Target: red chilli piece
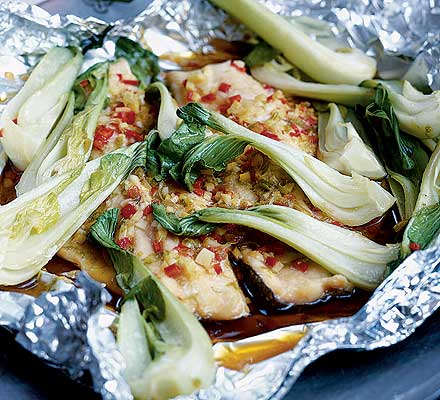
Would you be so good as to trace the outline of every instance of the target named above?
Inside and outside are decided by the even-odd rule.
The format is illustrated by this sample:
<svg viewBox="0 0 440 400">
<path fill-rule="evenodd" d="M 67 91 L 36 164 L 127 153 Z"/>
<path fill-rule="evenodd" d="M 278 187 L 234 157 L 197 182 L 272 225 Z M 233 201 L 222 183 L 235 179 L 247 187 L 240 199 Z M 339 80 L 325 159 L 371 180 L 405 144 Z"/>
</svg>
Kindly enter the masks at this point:
<svg viewBox="0 0 440 400">
<path fill-rule="evenodd" d="M 292 265 L 293 267 L 301 272 L 305 273 L 308 269 L 309 266 L 308 265 L 306 262 L 298 260 L 297 260 L 292 263 Z"/>
<path fill-rule="evenodd" d="M 186 95 L 186 99 L 188 102 L 193 101 L 194 96 L 194 92 L 190 90 L 191 91 L 187 91 Z"/>
<path fill-rule="evenodd" d="M 137 207 L 132 204 L 126 204 L 121 210 L 121 215 L 124 219 L 128 219 L 132 217 L 137 211 Z"/>
<path fill-rule="evenodd" d="M 410 242 L 409 247 L 411 251 L 417 251 L 421 249 L 421 248 L 420 244 L 414 242 Z"/>
<path fill-rule="evenodd" d="M 319 143 L 318 142 L 318 137 L 316 136 L 309 136 L 309 141 L 313 144 Z"/>
<path fill-rule="evenodd" d="M 80 86 L 83 88 L 87 86 L 88 86 L 89 82 L 86 78 L 84 81 L 83 79 L 80 83 Z"/>
<path fill-rule="evenodd" d="M 154 186 L 152 187 L 151 187 L 150 191 L 150 195 L 153 196 L 158 192 L 158 186 Z"/>
<path fill-rule="evenodd" d="M 4 132 L 3 129 L 0 129 L 0 138 L 3 137 Z"/>
<path fill-rule="evenodd" d="M 146 206 L 143 211 L 143 215 L 145 216 L 149 215 L 153 213 L 153 208 L 151 204 L 150 204 Z"/>
<path fill-rule="evenodd" d="M 162 253 L 163 251 L 163 245 L 161 241 L 155 240 L 152 243 L 153 249 L 155 253 Z"/>
<path fill-rule="evenodd" d="M 182 83 L 183 87 L 185 87 L 186 88 L 188 80 L 187 82 L 187 79 L 185 79 Z"/>
<path fill-rule="evenodd" d="M 212 102 L 216 100 L 216 94 L 214 93 L 209 93 L 203 96 L 202 96 L 200 100 L 203 102 Z"/>
<path fill-rule="evenodd" d="M 232 86 L 232 85 L 229 84 L 225 82 L 221 82 L 223 83 L 220 83 L 218 90 L 224 93 L 228 93 Z"/>
<path fill-rule="evenodd" d="M 269 267 L 271 268 L 275 266 L 277 262 L 277 261 L 276 257 L 271 256 L 267 256 L 269 257 L 266 257 L 265 264 Z"/>
<path fill-rule="evenodd" d="M 172 264 L 164 268 L 164 271 L 167 276 L 171 278 L 175 278 L 181 275 L 183 271 L 182 267 L 175 263 Z"/>
<path fill-rule="evenodd" d="M 278 141 L 280 141 L 279 137 L 275 134 L 272 133 L 267 130 L 263 130 L 260 134 L 271 139 Z"/>
<path fill-rule="evenodd" d="M 133 185 L 127 190 L 127 194 L 129 198 L 133 199 L 137 199 L 140 198 L 141 193 L 139 187 L 135 185 Z"/>
<path fill-rule="evenodd" d="M 205 190 L 203 190 L 201 186 L 202 186 L 204 179 L 203 177 L 200 177 L 194 182 L 193 187 L 193 191 L 196 195 L 201 196 L 203 196 L 205 192 Z"/>
<path fill-rule="evenodd" d="M 112 128 L 104 126 L 105 125 L 99 125 L 96 129 L 94 135 L 94 140 L 93 147 L 99 150 L 103 150 L 106 144 L 108 143 L 115 132 Z"/>
<path fill-rule="evenodd" d="M 246 70 L 245 66 L 241 66 L 238 64 L 237 64 L 235 60 L 231 60 L 230 65 L 236 69 L 240 72 L 246 72 Z"/>
<path fill-rule="evenodd" d="M 132 244 L 132 239 L 129 237 L 124 237 L 116 241 L 116 244 L 121 248 L 125 250 L 127 250 Z"/>
<path fill-rule="evenodd" d="M 130 110 L 131 111 L 122 111 L 117 113 L 117 118 L 121 119 L 124 122 L 128 124 L 134 124 L 136 120 L 136 116 L 134 111 Z"/>
<path fill-rule="evenodd" d="M 216 263 L 213 265 L 214 271 L 215 271 L 217 275 L 219 275 L 223 272 L 220 263 Z"/>
<path fill-rule="evenodd" d="M 125 79 L 121 81 L 123 82 L 121 83 L 127 84 L 125 85 L 139 86 L 140 81 L 139 80 L 131 79 Z"/>
<path fill-rule="evenodd" d="M 135 131 L 134 130 L 126 129 L 124 132 L 125 136 L 129 139 L 133 139 L 136 143 L 137 142 L 143 141 L 144 137 L 143 134 Z"/>
</svg>

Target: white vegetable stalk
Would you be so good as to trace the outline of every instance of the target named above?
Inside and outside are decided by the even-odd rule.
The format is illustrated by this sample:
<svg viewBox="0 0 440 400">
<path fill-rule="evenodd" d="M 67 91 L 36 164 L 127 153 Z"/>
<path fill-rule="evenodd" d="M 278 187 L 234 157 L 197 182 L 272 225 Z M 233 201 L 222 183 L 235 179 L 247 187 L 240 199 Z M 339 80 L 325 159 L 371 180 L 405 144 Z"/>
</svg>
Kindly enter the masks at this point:
<svg viewBox="0 0 440 400">
<path fill-rule="evenodd" d="M 332 50 L 312 39 L 293 21 L 288 21 L 283 17 L 272 12 L 266 7 L 255 0 L 212 0 L 210 1 L 241 21 L 273 47 L 281 51 L 287 60 L 299 68 L 316 81 L 325 83 L 358 85 L 364 80 L 373 78 L 376 71 L 376 61 L 357 49 L 341 49 L 337 51 Z"/>
<path fill-rule="evenodd" d="M 3 149 L 2 145 L 0 143 L 0 175 L 1 175 L 6 164 L 7 160 L 7 156 Z"/>
<path fill-rule="evenodd" d="M 332 218 L 348 226 L 358 226 L 366 223 L 379 216 L 383 215 L 395 202 L 395 198 L 377 183 L 355 173 L 351 176 L 344 175 L 303 151 L 255 133 L 216 112 L 210 111 L 195 103 L 191 103 L 179 109 L 180 118 L 195 118 L 201 123 L 205 123 L 210 127 L 229 135 L 245 141 L 266 155 L 284 169 L 301 188 L 314 206 L 320 209 Z"/>
<path fill-rule="evenodd" d="M 297 96 L 332 102 L 349 106 L 354 106 L 358 104 L 365 105 L 369 103 L 374 97 L 374 90 L 370 88 L 366 88 L 347 84 L 324 84 L 302 81 L 281 70 L 277 62 L 274 61 L 260 66 L 251 67 L 251 72 L 252 76 L 259 81 L 284 91 L 286 93 Z"/>
<path fill-rule="evenodd" d="M 105 200 L 136 164 L 136 160 L 143 156 L 144 143 L 137 143 L 125 149 L 108 154 L 68 173 L 53 178 L 9 203 L 0 207 L 0 285 L 16 285 L 29 279 L 39 272 L 44 266 L 79 228 L 96 208 Z"/>
<path fill-rule="evenodd" d="M 284 206 L 267 205 L 269 206 L 261 206 L 248 210 L 236 210 L 216 208 L 208 208 L 197 213 L 200 220 L 212 223 L 232 223 L 246 226 L 267 233 L 299 251 L 332 273 L 345 275 L 355 286 L 372 291 L 382 282 L 387 264 L 397 258 L 400 245 L 391 245 L 383 246 L 376 243 L 356 232 L 324 222 L 318 220 L 299 211 Z"/>
<path fill-rule="evenodd" d="M 211 342 L 206 332 L 194 315 L 169 292 L 158 280 L 154 279 L 159 288 L 165 304 L 165 320 L 153 323 L 162 338 L 162 353 L 152 358 L 148 348 L 154 347 L 154 343 L 149 343 L 148 328 L 140 313 L 137 301 L 133 299 L 126 301 L 122 307 L 118 327 L 117 342 L 126 364 L 124 376 L 128 383 L 135 398 L 141 400 L 166 400 L 181 395 L 188 395 L 199 389 L 208 387 L 213 381 L 215 374 L 215 366 Z M 142 270 L 147 269 L 142 264 Z"/>
<path fill-rule="evenodd" d="M 3 129 L 3 135 L 1 142 L 6 153 L 16 167 L 21 170 L 25 170 L 31 161 L 42 142 L 46 138 L 62 112 L 68 100 L 70 90 L 81 67 L 83 58 L 80 52 L 74 49 L 56 47 L 48 51 L 33 71 L 23 87 L 15 97 L 8 103 L 1 117 L 1 125 Z"/>
<path fill-rule="evenodd" d="M 405 132 L 421 139 L 431 139 L 440 136 L 440 91 L 435 91 L 428 95 L 426 95 L 414 88 L 408 81 L 404 81 L 399 87 L 394 84 L 383 81 L 379 81 L 387 90 L 390 100 L 399 123 L 400 129 Z"/>
<path fill-rule="evenodd" d="M 155 82 L 148 87 L 158 89 L 160 96 L 160 106 L 158 118 L 157 127 L 161 140 L 164 140 L 170 137 L 177 128 L 181 120 L 176 116 L 177 107 L 176 103 L 172 97 L 166 86 L 160 82 Z"/>
<path fill-rule="evenodd" d="M 345 122 L 337 105 L 333 103 L 329 104 L 330 113 L 320 113 L 318 128 L 319 143 L 317 156 L 322 161 L 343 174 L 350 175 L 354 173 L 373 179 L 381 179 L 387 174 L 373 152 L 363 141 L 352 124 Z"/>
</svg>

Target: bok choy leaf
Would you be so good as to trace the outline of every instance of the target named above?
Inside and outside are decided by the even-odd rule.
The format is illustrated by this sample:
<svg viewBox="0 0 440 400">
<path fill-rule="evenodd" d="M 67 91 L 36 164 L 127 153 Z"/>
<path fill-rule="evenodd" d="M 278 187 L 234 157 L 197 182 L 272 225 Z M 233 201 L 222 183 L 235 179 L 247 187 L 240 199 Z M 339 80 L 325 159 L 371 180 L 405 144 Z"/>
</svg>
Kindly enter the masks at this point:
<svg viewBox="0 0 440 400">
<path fill-rule="evenodd" d="M 40 147 L 37 153 L 17 184 L 16 189 L 18 196 L 30 190 L 54 176 L 68 172 L 88 161 L 93 145 L 93 137 L 100 114 L 107 98 L 108 88 L 108 63 L 101 63 L 98 68 L 93 67 L 81 76 L 81 82 L 87 81 L 89 85 L 93 88 L 84 105 L 84 109 L 80 111 L 71 119 L 75 102 L 72 95 L 63 114 L 47 139 Z M 79 83 L 75 88 L 82 87 Z"/>
<path fill-rule="evenodd" d="M 207 208 L 183 218 L 179 221 L 175 215 L 167 213 L 163 205 L 153 204 L 153 213 L 156 220 L 165 228 L 176 234 L 189 235 L 198 235 L 213 229 L 213 224 L 226 223 L 238 224 L 256 229 L 274 237 L 297 250 L 319 264 L 332 273 L 345 275 L 355 286 L 365 289 L 371 290 L 378 286 L 383 279 L 387 264 L 398 257 L 399 245 L 390 245 L 382 246 L 356 232 L 318 220 L 296 210 L 282 206 L 270 205 L 260 206 L 245 210 L 238 210 L 218 208 Z M 206 223 L 207 228 L 203 229 L 202 221 Z"/>
<path fill-rule="evenodd" d="M 155 82 L 148 87 L 147 95 L 151 95 L 152 92 L 158 91 L 160 95 L 160 106 L 157 125 L 157 129 L 161 140 L 167 139 L 171 136 L 178 126 L 180 121 L 176 114 L 177 108 L 176 104 L 174 100 L 168 90 L 166 86 L 161 82 Z"/>
<path fill-rule="evenodd" d="M 118 217 L 118 209 L 111 209 L 102 214 L 91 228 L 90 237 L 96 242 L 106 248 L 116 271 L 119 282 L 125 290 L 126 295 L 122 306 L 118 325 L 117 342 L 125 361 L 126 367 L 124 375 L 135 398 L 145 400 L 153 399 L 164 400 L 180 395 L 185 395 L 211 384 L 215 374 L 215 367 L 211 341 L 204 329 L 198 321 L 145 266 L 140 259 L 120 248 L 114 243 L 113 239 Z"/>
<path fill-rule="evenodd" d="M 79 50 L 74 48 L 62 48 L 56 47 L 49 50 L 32 72 L 22 89 L 18 93 L 7 105 L 1 117 L 1 123 L 3 130 L 1 142 L 6 153 L 16 167 L 21 170 L 25 170 L 31 161 L 40 146 L 46 138 L 66 106 L 72 86 L 81 67 L 83 58 Z"/>
<path fill-rule="evenodd" d="M 125 37 L 119 37 L 116 42 L 115 55 L 116 58 L 122 58 L 126 59 L 130 66 L 131 70 L 140 82 L 140 89 L 146 89 L 150 83 L 156 81 L 160 70 L 158 62 L 158 57 L 150 51 L 145 49 L 137 43 Z"/>
<path fill-rule="evenodd" d="M 57 176 L 5 205 L 0 207 L 0 285 L 13 285 L 21 283 L 38 273 L 41 269 L 56 253 L 79 228 L 96 208 L 104 201 L 123 179 L 136 167 L 145 165 L 145 143 L 136 143 L 131 146 L 111 153 L 82 165 L 67 173 Z"/>
<path fill-rule="evenodd" d="M 354 106 L 358 104 L 365 105 L 369 103 L 374 97 L 374 90 L 370 88 L 360 87 L 355 85 L 343 84 L 326 84 L 303 81 L 289 74 L 286 70 L 289 68 L 273 60 L 272 62 L 250 68 L 253 77 L 259 81 L 284 91 L 284 92 L 292 95 L 341 104 L 348 106 Z"/>
<path fill-rule="evenodd" d="M 401 253 L 402 257 L 408 256 L 412 251 L 426 248 L 436 236 L 440 229 L 440 145 L 438 145 L 434 151 L 424 172 L 417 201 L 414 208 L 414 213 L 407 226 L 403 236 Z"/>
<path fill-rule="evenodd" d="M 284 169 L 297 183 L 305 193 L 314 206 L 319 208 L 332 218 L 346 225 L 354 226 L 364 224 L 381 215 L 391 207 L 395 200 L 392 195 L 382 188 L 379 184 L 357 174 L 350 177 L 341 174 L 321 161 L 302 151 L 253 132 L 218 113 L 210 111 L 195 103 L 190 103 L 178 110 L 178 115 L 186 123 L 195 123 L 204 124 L 227 135 L 230 139 L 230 145 L 236 139 L 235 149 L 238 151 L 245 144 L 250 145 L 265 154 Z M 193 171 L 194 163 L 189 163 L 186 157 L 183 164 L 182 176 L 186 177 L 186 184 L 191 183 L 198 176 Z M 210 140 L 209 147 L 217 146 L 218 155 L 225 158 L 216 160 L 222 165 L 226 165 L 228 154 L 219 149 L 225 140 L 217 137 Z M 204 149 L 201 145 L 191 151 L 187 157 L 194 159 L 198 149 Z M 231 152 L 231 157 L 235 157 L 237 152 Z M 211 155 L 215 155 L 215 151 L 211 148 Z"/>
<path fill-rule="evenodd" d="M 294 21 L 288 21 L 283 17 L 272 12 L 264 5 L 254 0 L 211 0 L 211 2 L 237 18 L 256 33 L 270 45 L 282 52 L 286 59 L 303 71 L 317 82 L 358 85 L 364 80 L 373 78 L 376 71 L 376 61 L 357 49 L 346 48 L 333 50 L 314 40 L 303 32 L 303 28 Z"/>
<path fill-rule="evenodd" d="M 340 110 L 336 104 L 330 102 L 329 107 L 329 113 L 319 113 L 318 134 L 319 139 L 318 152 L 318 158 L 325 163 L 343 174 L 350 175 L 354 173 L 373 179 L 380 179 L 386 176 L 386 172 L 372 150 L 366 145 L 356 130 L 352 123 L 344 121 Z"/>
</svg>

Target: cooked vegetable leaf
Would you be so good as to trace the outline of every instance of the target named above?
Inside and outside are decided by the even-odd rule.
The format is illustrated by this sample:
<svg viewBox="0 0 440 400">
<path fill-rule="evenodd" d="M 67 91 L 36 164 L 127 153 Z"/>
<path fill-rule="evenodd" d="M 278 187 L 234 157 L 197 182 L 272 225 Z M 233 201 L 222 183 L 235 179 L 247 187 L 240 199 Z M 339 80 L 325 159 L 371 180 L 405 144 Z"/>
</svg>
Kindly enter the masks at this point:
<svg viewBox="0 0 440 400">
<path fill-rule="evenodd" d="M 216 226 L 215 225 L 200 221 L 197 215 L 192 215 L 182 218 L 178 218 L 174 213 L 167 213 L 165 207 L 162 205 L 152 203 L 154 218 L 166 229 L 176 235 L 183 236 L 198 236 L 208 234 L 215 230 Z"/>
<path fill-rule="evenodd" d="M 335 103 L 329 103 L 329 113 L 319 113 L 318 134 L 319 140 L 317 157 L 322 161 L 344 174 L 350 175 L 354 172 L 366 177 L 374 179 L 381 179 L 387 174 L 373 152 L 364 142 L 351 122 L 345 122 L 339 108 Z"/>
<path fill-rule="evenodd" d="M 125 375 L 133 394 L 137 399 L 168 399 L 187 394 L 211 384 L 215 373 L 215 367 L 211 342 L 206 332 L 195 317 L 169 291 L 148 269 L 138 258 L 112 243 L 118 216 L 118 209 L 111 209 L 101 215 L 92 227 L 90 235 L 96 242 L 107 249 L 118 277 L 124 277 L 125 291 L 131 288 L 124 300 L 119 320 L 117 336 L 118 345 L 126 363 Z"/>
<path fill-rule="evenodd" d="M 18 93 L 8 104 L 2 114 L 1 119 L 3 134 L 0 140 L 7 155 L 18 169 L 25 170 L 41 145 L 49 134 L 65 107 L 71 90 L 82 63 L 83 57 L 77 48 L 64 48 L 56 47 L 49 50 L 34 69 L 23 87 Z"/>
<path fill-rule="evenodd" d="M 312 156 L 300 150 L 263 136 L 251 131 L 216 112 L 210 111 L 195 103 L 190 103 L 178 110 L 179 117 L 187 123 L 196 121 L 221 132 L 232 138 L 228 145 L 233 144 L 233 137 L 236 141 L 237 149 L 245 143 L 250 145 L 265 154 L 284 169 L 298 184 L 303 190 L 314 206 L 319 208 L 336 220 L 348 225 L 354 226 L 363 224 L 382 214 L 391 207 L 395 200 L 391 195 L 377 183 L 356 174 L 351 177 L 343 175 Z M 215 146 L 215 141 L 220 139 L 211 139 L 210 145 Z M 222 157 L 222 164 L 226 164 L 226 157 Z M 194 152 L 191 157 L 196 157 Z M 190 179 L 195 179 L 193 174 Z"/>
<path fill-rule="evenodd" d="M 259 81 L 284 91 L 284 92 L 292 95 L 341 104 L 349 106 L 354 106 L 358 104 L 365 105 L 369 103 L 374 97 L 374 90 L 370 88 L 366 88 L 347 84 L 325 84 L 303 81 L 286 72 L 286 66 L 275 61 L 259 66 L 255 66 L 251 68 L 251 73 L 253 77 Z"/>
<path fill-rule="evenodd" d="M 179 229 L 187 235 L 197 231 L 204 232 L 201 228 L 201 220 L 211 229 L 212 224 L 233 223 L 259 230 L 274 237 L 299 251 L 331 272 L 337 274 L 343 274 L 356 286 L 370 290 L 378 286 L 383 278 L 387 263 L 397 258 L 398 252 L 398 245 L 392 245 L 382 246 L 353 231 L 320 221 L 301 212 L 284 206 L 269 205 L 256 207 L 246 210 L 237 210 L 218 208 L 206 208 L 180 220 L 182 225 Z M 168 214 L 164 217 L 164 210 L 155 205 L 154 216 L 164 228 L 169 229 L 170 224 L 163 224 L 164 218 L 172 219 L 174 227 L 178 220 L 174 215 Z M 191 222 L 195 225 L 197 229 L 192 229 Z"/>
<path fill-rule="evenodd" d="M 162 141 L 159 140 L 159 135 L 156 131 L 150 134 L 147 140 L 148 145 L 147 152 L 147 161 L 146 170 L 158 180 L 166 178 L 168 174 L 177 181 L 181 181 L 181 169 L 184 156 L 195 146 L 202 142 L 205 137 L 205 125 L 195 122 L 190 122 L 186 123 L 182 123 L 174 132 L 170 137 Z"/>
<path fill-rule="evenodd" d="M 159 92 L 160 98 L 160 106 L 157 125 L 157 129 L 159 133 L 161 140 L 168 139 L 173 133 L 179 125 L 179 119 L 176 114 L 177 108 L 176 104 L 168 90 L 166 86 L 161 82 L 155 82 L 148 87 L 148 91 L 146 93 L 147 97 L 151 98 L 151 97 L 155 92 Z"/>
<path fill-rule="evenodd" d="M 130 147 L 111 153 L 82 165 L 72 171 L 55 177 L 24 194 L 6 205 L 0 207 L 0 230 L 1 236 L 0 257 L 0 285 L 15 285 L 23 282 L 34 276 L 56 253 L 79 228 L 96 208 L 105 200 L 134 167 L 145 164 L 145 143 L 135 143 Z M 100 176 L 99 187 L 90 188 L 90 182 L 96 174 Z"/>
<path fill-rule="evenodd" d="M 143 48 L 137 43 L 125 37 L 119 37 L 116 42 L 115 57 L 120 58 L 125 58 L 128 62 L 134 75 L 137 77 L 140 82 L 140 89 L 146 89 L 149 84 L 157 79 L 160 70 L 158 62 L 158 57 L 152 52 Z"/>
<path fill-rule="evenodd" d="M 108 63 L 103 63 L 99 69 L 94 68 L 88 75 L 87 81 L 93 88 L 89 94 L 84 109 L 80 111 L 71 119 L 73 112 L 73 95 L 71 96 L 64 112 L 49 136 L 41 146 L 30 164 L 22 176 L 16 188 L 18 196 L 55 176 L 68 172 L 88 161 L 92 150 L 93 138 L 100 114 L 107 98 L 108 86 Z"/>
<path fill-rule="evenodd" d="M 289 61 L 315 80 L 319 82 L 329 83 L 358 85 L 364 80 L 373 78 L 376 71 L 376 61 L 359 50 L 348 48 L 333 50 L 314 40 L 304 33 L 302 27 L 293 21 L 288 21 L 283 17 L 270 11 L 266 6 L 254 0 L 211 0 L 212 3 L 220 7 L 238 19 L 257 34 L 270 45 L 279 50 Z"/>
<path fill-rule="evenodd" d="M 279 51 L 274 48 L 265 42 L 263 41 L 256 44 L 253 48 L 243 59 L 245 63 L 249 68 L 255 66 L 262 65 L 271 61 L 277 56 L 279 55 Z"/>
</svg>

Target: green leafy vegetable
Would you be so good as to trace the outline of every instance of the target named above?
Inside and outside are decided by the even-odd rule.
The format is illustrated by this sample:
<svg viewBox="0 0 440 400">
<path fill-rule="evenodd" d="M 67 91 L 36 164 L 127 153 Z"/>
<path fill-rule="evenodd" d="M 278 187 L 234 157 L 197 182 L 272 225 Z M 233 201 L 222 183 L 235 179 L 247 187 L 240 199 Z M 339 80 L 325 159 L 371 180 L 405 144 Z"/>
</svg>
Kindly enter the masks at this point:
<svg viewBox="0 0 440 400">
<path fill-rule="evenodd" d="M 365 105 L 369 103 L 374 97 L 374 90 L 372 89 L 346 84 L 324 84 L 312 82 L 308 82 L 300 80 L 286 72 L 286 68 L 292 69 L 275 61 L 259 66 L 252 67 L 251 72 L 252 76 L 259 81 L 267 84 L 282 90 L 286 93 L 297 96 L 332 102 L 349 106 L 354 106 L 358 104 Z"/>
<path fill-rule="evenodd" d="M 146 168 L 148 172 L 158 180 L 166 178 L 169 174 L 177 181 L 181 181 L 181 168 L 184 157 L 192 148 L 202 142 L 205 137 L 205 125 L 195 122 L 190 121 L 187 123 L 182 123 L 174 132 L 170 137 L 162 141 L 159 138 L 159 133 L 155 132 L 150 133 L 147 142 L 147 161 Z"/>
<path fill-rule="evenodd" d="M 371 290 L 378 286 L 383 279 L 387 263 L 397 258 L 398 252 L 398 245 L 392 245 L 382 246 L 353 231 L 320 221 L 296 210 L 287 207 L 272 205 L 255 207 L 247 210 L 237 210 L 218 208 L 210 208 L 204 209 L 182 219 L 180 229 L 186 236 L 198 231 L 203 232 L 201 228 L 201 220 L 211 229 L 211 224 L 228 223 L 233 223 L 259 230 L 274 237 L 299 251 L 322 266 L 329 271 L 336 274 L 343 274 L 356 286 L 366 289 Z M 177 220 L 173 214 L 166 214 L 163 208 L 155 206 L 154 215 L 164 228 L 175 227 Z M 198 227 L 192 228 L 191 223 Z"/>
<path fill-rule="evenodd" d="M 39 272 L 42 268 L 80 227 L 97 207 L 102 203 L 128 174 L 133 168 L 145 165 L 145 143 L 135 143 L 130 147 L 111 153 L 87 163 L 67 173 L 56 176 L 5 205 L 0 207 L 0 231 L 1 237 L 0 258 L 0 285 L 14 285 L 24 282 Z M 94 187 L 89 187 L 92 179 Z"/>
<path fill-rule="evenodd" d="M 25 170 L 41 145 L 48 135 L 66 106 L 73 84 L 82 64 L 83 57 L 77 48 L 64 48 L 56 47 L 49 50 L 34 69 L 23 87 L 13 99 L 7 105 L 1 116 L 1 123 L 3 130 L 1 142 L 5 152 L 18 169 Z"/>
<path fill-rule="evenodd" d="M 404 196 L 400 196 L 396 189 L 396 183 L 403 180 L 391 178 L 390 182 L 390 186 L 398 201 L 398 207 L 402 218 L 406 217 L 411 214 L 409 211 L 411 204 L 405 204 L 405 198 L 413 199 L 417 194 L 417 188 L 419 187 L 421 179 L 429 158 L 425 150 L 417 139 L 400 132 L 398 122 L 392 105 L 389 99 L 387 91 L 382 85 L 378 85 L 376 89 L 376 93 L 374 101 L 367 106 L 365 112 L 365 118 L 368 124 L 370 136 L 370 140 L 373 146 L 375 153 L 379 155 L 390 176 L 401 176 L 411 181 L 412 185 L 407 182 L 403 185 L 398 190 L 411 190 Z"/>
<path fill-rule="evenodd" d="M 159 82 L 155 82 L 148 87 L 147 95 L 151 95 L 152 92 L 158 91 L 160 95 L 160 106 L 158 118 L 157 127 L 161 140 L 168 139 L 173 133 L 179 125 L 179 119 L 176 114 L 177 108 L 176 104 L 172 97 L 167 88 L 163 83 Z"/>
<path fill-rule="evenodd" d="M 114 244 L 113 239 L 118 217 L 118 209 L 111 209 L 101 215 L 92 227 L 90 235 L 93 240 L 107 249 L 120 281 L 124 283 L 123 288 L 127 293 L 122 306 L 118 325 L 117 342 L 126 364 L 125 375 L 135 399 L 168 399 L 180 395 L 190 394 L 194 391 L 208 386 L 212 383 L 215 373 L 215 367 L 211 342 L 205 330 L 194 316 L 169 291 L 148 269 L 139 259 Z"/>
<path fill-rule="evenodd" d="M 233 138 L 236 138 L 236 149 L 248 144 L 265 154 L 284 169 L 297 183 L 303 190 L 314 206 L 319 208 L 336 220 L 348 225 L 354 226 L 363 224 L 382 214 L 391 207 L 395 200 L 392 196 L 377 183 L 356 174 L 351 177 L 343 175 L 312 156 L 300 150 L 255 133 L 239 125 L 218 113 L 210 111 L 195 103 L 191 103 L 178 110 L 178 115 L 185 123 L 194 122 L 207 125 L 211 128 L 222 132 L 231 138 L 228 145 L 233 145 Z M 216 147 L 221 155 L 220 148 L 224 140 L 219 136 L 209 140 L 209 146 Z M 194 179 L 194 173 L 185 171 L 185 175 Z M 222 154 L 221 164 L 216 165 L 226 165 L 226 158 Z M 196 158 L 196 148 L 190 156 Z M 210 153 L 215 155 L 215 151 L 211 148 Z M 235 157 L 237 153 L 230 153 Z M 199 149 L 205 149 L 202 145 Z"/>
<path fill-rule="evenodd" d="M 329 107 L 330 113 L 319 113 L 318 135 L 319 139 L 318 152 L 318 158 L 325 163 L 340 172 L 349 175 L 356 173 L 374 179 L 381 179 L 387 174 L 373 152 L 364 142 L 354 127 L 352 123 L 344 121 L 340 110 L 336 104 L 330 102 Z"/>
<path fill-rule="evenodd" d="M 400 128 L 404 132 L 421 139 L 431 139 L 440 136 L 440 91 L 435 91 L 426 95 L 413 87 L 410 82 L 406 81 L 368 81 L 363 83 L 363 85 L 374 87 L 379 85 L 386 89 Z"/>
<path fill-rule="evenodd" d="M 63 114 L 47 139 L 40 147 L 37 153 L 21 178 L 16 188 L 18 196 L 30 190 L 54 176 L 73 170 L 88 160 L 92 151 L 93 139 L 99 116 L 107 99 L 108 85 L 108 63 L 102 63 L 99 68 L 94 68 L 84 77 L 93 88 L 85 104 L 85 108 L 72 118 L 74 101 L 72 95 Z"/>
<path fill-rule="evenodd" d="M 158 57 L 153 53 L 145 49 L 135 42 L 125 37 L 119 37 L 116 42 L 115 57 L 120 58 L 125 58 L 128 62 L 134 75 L 135 75 L 140 82 L 140 89 L 146 89 L 150 83 L 156 80 L 160 70 L 158 62 Z"/>
<path fill-rule="evenodd" d="M 216 5 L 222 8 L 233 16 L 237 18 L 256 33 L 270 45 L 282 52 L 286 59 L 303 71 L 317 82 L 358 85 L 364 80 L 373 78 L 376 71 L 376 61 L 357 49 L 348 48 L 333 50 L 310 38 L 295 21 L 288 21 L 283 17 L 272 12 L 262 4 L 253 0 L 210 0 Z"/>
<path fill-rule="evenodd" d="M 402 242 L 401 256 L 405 257 L 410 254 L 412 250 L 423 249 L 427 247 L 439 232 L 440 228 L 440 145 L 437 145 L 424 172 L 417 201 L 414 209 L 414 213 L 405 230 Z"/>
<path fill-rule="evenodd" d="M 244 61 L 246 65 L 250 68 L 255 66 L 262 65 L 271 61 L 279 55 L 279 51 L 275 49 L 264 41 L 256 44 L 250 52 L 244 57 Z"/>
</svg>

